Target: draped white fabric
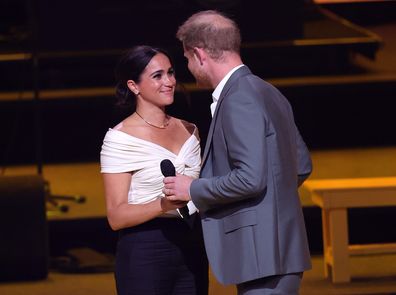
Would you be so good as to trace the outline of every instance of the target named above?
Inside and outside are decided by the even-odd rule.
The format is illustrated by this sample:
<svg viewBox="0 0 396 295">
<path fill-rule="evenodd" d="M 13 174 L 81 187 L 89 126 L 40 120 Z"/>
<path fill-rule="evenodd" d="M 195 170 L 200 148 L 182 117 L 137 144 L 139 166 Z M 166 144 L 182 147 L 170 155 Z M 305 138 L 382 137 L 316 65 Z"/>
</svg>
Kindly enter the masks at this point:
<svg viewBox="0 0 396 295">
<path fill-rule="evenodd" d="M 101 173 L 112 173 L 133 172 L 132 180 L 128 196 L 128 203 L 132 204 L 147 203 L 163 196 L 163 177 L 160 167 L 160 162 L 165 159 L 169 159 L 174 164 L 177 173 L 184 174 L 196 178 L 199 176 L 201 160 L 200 155 L 200 146 L 198 138 L 193 134 L 188 138 L 177 155 L 163 147 L 152 142 L 132 136 L 124 132 L 110 128 L 106 134 L 103 143 L 101 153 Z M 188 206 L 190 215 L 197 211 L 193 203 L 189 201 Z M 167 212 L 167 214 L 180 215 L 176 210 Z"/>
</svg>

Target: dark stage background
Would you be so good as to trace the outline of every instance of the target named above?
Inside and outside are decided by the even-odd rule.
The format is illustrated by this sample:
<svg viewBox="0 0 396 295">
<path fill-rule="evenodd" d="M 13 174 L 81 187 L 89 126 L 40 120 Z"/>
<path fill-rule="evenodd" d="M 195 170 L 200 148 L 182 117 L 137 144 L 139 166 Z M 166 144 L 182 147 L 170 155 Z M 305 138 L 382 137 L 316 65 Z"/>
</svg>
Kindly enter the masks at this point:
<svg viewBox="0 0 396 295">
<path fill-rule="evenodd" d="M 388 25 L 395 29 L 395 1 L 341 5 L 317 5 L 310 1 L 296 0 L 257 0 L 253 1 L 231 0 L 148 0 L 144 1 L 110 0 L 61 1 L 57 0 L 3 0 L 0 5 L 0 123 L 2 127 L 0 145 L 0 166 L 35 164 L 39 153 L 44 164 L 98 161 L 104 133 L 128 114 L 115 109 L 112 89 L 114 85 L 113 68 L 120 54 L 131 45 L 146 43 L 167 48 L 174 57 L 177 76 L 183 87 L 177 92 L 174 105 L 169 108 L 169 113 L 196 123 L 204 144 L 210 121 L 211 90 L 197 90 L 186 67 L 181 46 L 174 36 L 177 28 L 187 16 L 197 10 L 215 8 L 228 13 L 240 24 L 243 37 L 242 56 L 246 64 L 257 74 L 275 85 L 289 100 L 294 110 L 296 123 L 310 150 L 320 150 L 346 148 L 392 146 L 396 145 L 395 126 L 396 61 L 391 57 L 396 55 L 395 38 L 389 35 Z M 49 223 L 51 254 L 59 254 L 69 248 L 84 245 L 96 245 L 98 251 L 105 251 L 114 246 L 115 235 L 110 231 L 104 218 L 96 220 L 54 221 Z M 395 240 L 393 222 L 394 209 L 377 209 L 351 210 L 351 242 Z M 321 222 L 319 208 L 307 207 L 304 211 L 310 239 L 310 247 L 313 252 L 321 252 Z M 33 100 L 34 78 L 38 80 L 40 101 Z M 365 229 L 374 227 L 384 229 L 366 236 Z M 93 229 L 98 234 L 87 237 L 86 232 Z M 36 67 L 31 60 L 35 55 L 39 63 Z M 38 141 L 37 121 L 40 135 Z"/>
</svg>

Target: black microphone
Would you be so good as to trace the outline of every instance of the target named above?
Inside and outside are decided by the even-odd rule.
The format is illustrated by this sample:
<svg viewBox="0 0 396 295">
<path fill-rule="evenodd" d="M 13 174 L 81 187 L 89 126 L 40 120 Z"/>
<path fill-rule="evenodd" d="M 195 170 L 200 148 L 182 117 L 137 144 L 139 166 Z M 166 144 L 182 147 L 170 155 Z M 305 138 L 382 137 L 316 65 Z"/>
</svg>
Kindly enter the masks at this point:
<svg viewBox="0 0 396 295">
<path fill-rule="evenodd" d="M 160 166 L 162 174 L 166 177 L 172 176 L 176 176 L 176 173 L 175 168 L 172 162 L 168 159 L 165 159 L 161 161 Z"/>
<path fill-rule="evenodd" d="M 161 171 L 164 176 L 164 177 L 175 176 L 176 176 L 176 171 L 174 166 L 172 162 L 168 159 L 165 159 L 161 161 L 160 165 Z M 183 218 L 189 218 L 189 210 L 187 206 L 184 206 L 178 209 Z"/>
</svg>

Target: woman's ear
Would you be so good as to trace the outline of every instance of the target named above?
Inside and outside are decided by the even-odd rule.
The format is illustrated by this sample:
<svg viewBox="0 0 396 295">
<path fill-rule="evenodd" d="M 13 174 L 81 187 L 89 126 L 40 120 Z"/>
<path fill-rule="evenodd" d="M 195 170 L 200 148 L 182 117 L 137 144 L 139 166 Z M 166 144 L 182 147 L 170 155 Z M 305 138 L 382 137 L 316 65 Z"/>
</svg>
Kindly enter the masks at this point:
<svg viewBox="0 0 396 295">
<path fill-rule="evenodd" d="M 133 92 L 136 96 L 139 95 L 140 92 L 139 91 L 138 85 L 132 80 L 128 80 L 127 83 L 127 85 L 130 90 L 131 92 L 132 90 L 132 94 Z"/>
</svg>

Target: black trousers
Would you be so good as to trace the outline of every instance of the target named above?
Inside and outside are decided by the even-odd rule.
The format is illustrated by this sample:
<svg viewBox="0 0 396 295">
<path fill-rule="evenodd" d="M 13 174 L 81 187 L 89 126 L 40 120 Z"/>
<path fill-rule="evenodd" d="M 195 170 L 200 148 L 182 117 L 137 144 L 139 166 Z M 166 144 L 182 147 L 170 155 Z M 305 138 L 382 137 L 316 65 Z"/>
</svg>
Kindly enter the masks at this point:
<svg viewBox="0 0 396 295">
<path fill-rule="evenodd" d="M 208 263 L 203 243 L 202 230 L 199 216 L 195 216 L 193 228 L 189 227 L 181 218 L 157 218 L 143 224 L 126 229 L 120 231 L 117 247 L 115 276 L 118 295 L 208 295 Z"/>
</svg>

